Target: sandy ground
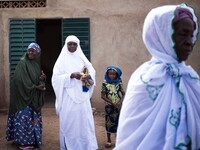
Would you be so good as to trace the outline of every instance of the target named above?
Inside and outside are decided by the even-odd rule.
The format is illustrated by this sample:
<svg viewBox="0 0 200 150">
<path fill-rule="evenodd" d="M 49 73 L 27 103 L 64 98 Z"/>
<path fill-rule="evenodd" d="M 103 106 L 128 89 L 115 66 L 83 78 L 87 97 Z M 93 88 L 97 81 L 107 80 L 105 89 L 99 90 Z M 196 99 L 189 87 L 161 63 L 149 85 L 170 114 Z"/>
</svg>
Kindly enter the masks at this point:
<svg viewBox="0 0 200 150">
<path fill-rule="evenodd" d="M 42 110 L 43 120 L 43 144 L 41 148 L 38 150 L 59 150 L 59 122 L 58 118 L 55 113 L 54 104 L 55 103 L 49 102 L 47 104 L 46 102 Z M 105 148 L 104 146 L 106 139 L 106 134 L 104 124 L 104 117 L 103 112 L 99 112 L 97 110 L 94 114 L 95 125 L 97 140 L 99 148 L 99 150 L 110 150 L 114 148 L 114 144 L 113 144 L 112 148 Z M 17 146 L 12 144 L 12 142 L 7 142 L 5 138 L 5 133 L 7 118 L 7 113 L 5 112 L 0 111 L 0 145 L 1 145 L 0 149 L 3 150 L 18 150 L 18 148 Z M 113 143 L 115 142 L 115 135 L 112 135 L 112 139 Z"/>
</svg>

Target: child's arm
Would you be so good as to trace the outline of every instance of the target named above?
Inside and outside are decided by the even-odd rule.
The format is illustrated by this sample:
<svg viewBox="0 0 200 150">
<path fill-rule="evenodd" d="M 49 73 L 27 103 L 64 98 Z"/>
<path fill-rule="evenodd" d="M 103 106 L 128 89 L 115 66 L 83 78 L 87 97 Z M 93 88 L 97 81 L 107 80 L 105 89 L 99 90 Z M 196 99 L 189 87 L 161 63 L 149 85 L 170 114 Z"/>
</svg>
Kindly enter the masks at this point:
<svg viewBox="0 0 200 150">
<path fill-rule="evenodd" d="M 116 108 L 118 108 L 117 104 L 112 103 L 112 101 L 108 98 L 107 97 L 105 92 L 101 92 L 101 98 L 105 101 L 112 105 Z"/>
<path fill-rule="evenodd" d="M 123 101 L 125 96 L 125 92 L 123 91 L 121 91 L 122 96 L 121 99 Z"/>
<path fill-rule="evenodd" d="M 108 98 L 107 97 L 105 92 L 101 92 L 101 98 L 108 103 L 112 105 L 116 108 L 118 108 L 118 105 L 114 103 Z"/>
<path fill-rule="evenodd" d="M 107 97 L 105 92 L 101 92 L 101 98 L 105 101 L 113 105 L 112 101 L 109 99 Z"/>
<path fill-rule="evenodd" d="M 108 92 L 106 87 L 105 83 L 102 83 L 101 96 L 102 99 L 106 102 L 114 106 L 115 107 L 116 107 L 114 103 L 113 103 L 111 102 L 113 101 L 108 98 L 106 93 Z"/>
<path fill-rule="evenodd" d="M 122 82 L 120 84 L 120 91 L 122 96 L 121 99 L 123 102 L 125 95 L 125 90 L 124 90 Z"/>
<path fill-rule="evenodd" d="M 119 110 L 121 108 L 123 100 L 124 100 L 125 94 L 125 90 L 124 92 L 122 81 L 120 84 L 120 94 L 121 94 L 120 98 L 121 100 L 117 103 Z"/>
</svg>

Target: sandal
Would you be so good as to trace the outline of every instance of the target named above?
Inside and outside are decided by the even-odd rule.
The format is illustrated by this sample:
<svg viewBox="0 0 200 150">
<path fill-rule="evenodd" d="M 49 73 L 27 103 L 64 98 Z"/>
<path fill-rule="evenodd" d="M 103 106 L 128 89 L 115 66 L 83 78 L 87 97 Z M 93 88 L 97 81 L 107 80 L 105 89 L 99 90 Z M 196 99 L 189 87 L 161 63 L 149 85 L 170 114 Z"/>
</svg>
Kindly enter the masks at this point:
<svg viewBox="0 0 200 150">
<path fill-rule="evenodd" d="M 106 149 L 107 148 L 113 147 L 112 146 L 111 142 L 107 142 L 105 145 Z"/>
<path fill-rule="evenodd" d="M 34 146 L 20 146 L 19 149 L 22 150 L 27 150 L 34 149 Z"/>
</svg>

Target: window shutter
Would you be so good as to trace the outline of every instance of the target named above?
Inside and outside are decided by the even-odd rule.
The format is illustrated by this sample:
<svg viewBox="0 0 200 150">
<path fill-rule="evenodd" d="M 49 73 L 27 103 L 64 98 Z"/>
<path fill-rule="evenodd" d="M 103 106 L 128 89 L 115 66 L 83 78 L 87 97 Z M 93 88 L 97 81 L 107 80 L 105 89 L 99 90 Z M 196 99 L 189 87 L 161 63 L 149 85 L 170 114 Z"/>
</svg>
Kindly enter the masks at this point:
<svg viewBox="0 0 200 150">
<path fill-rule="evenodd" d="M 64 45 L 66 37 L 70 35 L 74 35 L 78 37 L 80 41 L 80 44 L 84 54 L 85 54 L 89 61 L 90 59 L 90 19 L 88 18 L 65 18 L 67 19 L 63 19 L 62 24 L 62 35 L 63 33 L 62 40 L 62 44 Z"/>
<path fill-rule="evenodd" d="M 10 23 L 9 42 L 9 51 L 10 57 L 9 55 L 10 65 L 10 78 L 11 80 L 14 74 L 15 68 L 18 63 L 20 59 L 24 54 L 27 50 L 28 45 L 32 42 L 35 42 L 36 40 L 35 28 L 36 30 L 35 24 L 35 20 L 33 19 L 10 19 Z"/>
</svg>

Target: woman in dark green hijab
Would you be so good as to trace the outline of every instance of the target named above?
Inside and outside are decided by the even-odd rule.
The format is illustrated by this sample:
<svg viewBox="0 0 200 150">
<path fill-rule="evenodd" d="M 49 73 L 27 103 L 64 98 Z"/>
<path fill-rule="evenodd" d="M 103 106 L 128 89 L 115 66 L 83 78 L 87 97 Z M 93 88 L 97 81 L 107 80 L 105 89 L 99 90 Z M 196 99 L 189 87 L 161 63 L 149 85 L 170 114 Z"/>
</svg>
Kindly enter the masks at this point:
<svg viewBox="0 0 200 150">
<path fill-rule="evenodd" d="M 41 146 L 42 142 L 42 120 L 41 109 L 44 103 L 44 99 L 45 83 L 46 75 L 41 71 L 39 58 L 40 56 L 41 50 L 38 44 L 32 43 L 27 47 L 27 52 L 22 58 L 19 62 L 15 70 L 14 76 L 11 85 L 11 94 L 9 111 L 7 127 L 6 133 L 6 137 L 7 141 L 13 141 L 20 146 L 20 149 L 26 149 L 32 147 L 37 147 Z"/>
</svg>

